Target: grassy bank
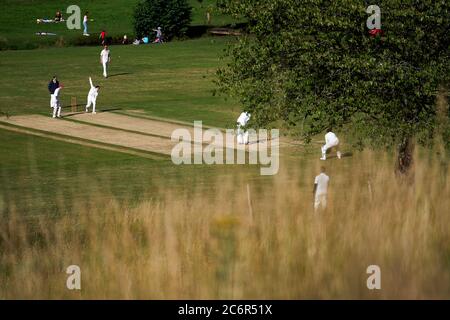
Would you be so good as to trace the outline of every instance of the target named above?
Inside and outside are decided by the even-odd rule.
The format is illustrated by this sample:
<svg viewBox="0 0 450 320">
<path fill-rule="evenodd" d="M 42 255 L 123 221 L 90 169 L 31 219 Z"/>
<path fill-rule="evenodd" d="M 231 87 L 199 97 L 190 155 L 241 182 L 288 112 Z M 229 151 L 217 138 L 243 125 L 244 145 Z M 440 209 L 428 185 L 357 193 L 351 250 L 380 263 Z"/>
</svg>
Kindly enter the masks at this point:
<svg viewBox="0 0 450 320">
<path fill-rule="evenodd" d="M 75 4 L 79 6 L 83 16 L 85 11 L 89 11 L 91 20 L 89 26 L 90 38 L 82 37 L 82 30 L 69 30 L 64 23 L 37 24 L 35 19 L 53 19 L 56 11 L 60 10 L 65 18 L 69 17 L 65 10 L 75 2 L 68 0 L 56 1 L 48 0 L 1 0 L 0 5 L 0 50 L 11 49 L 31 49 L 58 46 L 71 46 L 95 42 L 102 30 L 106 30 L 111 37 L 118 38 L 126 34 L 132 39 L 134 32 L 132 23 L 133 11 L 139 0 L 79 0 Z M 201 4 L 196 0 L 189 0 L 192 7 L 192 26 L 206 25 L 206 12 L 209 7 L 213 8 L 211 24 L 217 26 L 229 24 L 235 22 L 232 18 L 219 13 L 213 0 L 204 0 Z M 55 33 L 57 36 L 37 36 L 37 32 Z"/>
<path fill-rule="evenodd" d="M 416 179 L 413 185 L 398 183 L 392 172 L 393 160 L 388 156 L 367 151 L 341 161 L 326 162 L 331 181 L 328 210 L 317 214 L 312 211 L 311 182 L 319 167 L 316 161 L 301 161 L 294 165 L 282 165 L 280 174 L 264 181 L 241 175 L 230 175 L 206 181 L 194 180 L 188 189 L 166 189 L 160 198 L 147 199 L 136 205 L 120 203 L 113 197 L 106 199 L 94 193 L 87 194 L 85 201 L 58 202 L 61 212 L 70 208 L 69 213 L 57 219 L 44 216 L 30 219 L 13 210 L 7 219 L 1 219 L 0 298 L 113 298 L 164 299 L 176 298 L 201 299 L 229 298 L 266 299 L 330 298 L 385 299 L 450 298 L 450 234 L 448 213 L 450 188 L 448 167 L 425 156 L 418 158 L 415 167 Z M 67 291 L 65 269 L 72 264 L 80 265 L 82 272 L 82 291 Z M 369 291 L 366 286 L 368 265 L 379 265 L 382 273 L 382 290 Z M 107 188 L 102 191 L 107 194 L 111 191 Z M 245 192 L 248 184 L 250 193 Z"/>
</svg>

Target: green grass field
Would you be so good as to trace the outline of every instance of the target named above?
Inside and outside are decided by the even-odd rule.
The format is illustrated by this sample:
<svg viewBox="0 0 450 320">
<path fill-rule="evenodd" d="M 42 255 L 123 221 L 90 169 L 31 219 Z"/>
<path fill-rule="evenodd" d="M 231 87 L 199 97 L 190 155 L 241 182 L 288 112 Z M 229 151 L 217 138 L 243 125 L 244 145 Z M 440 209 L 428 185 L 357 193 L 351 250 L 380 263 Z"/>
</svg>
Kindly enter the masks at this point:
<svg viewBox="0 0 450 320">
<path fill-rule="evenodd" d="M 386 299 L 449 298 L 450 256 L 449 216 L 445 213 L 449 206 L 448 162 L 443 153 L 416 150 L 415 185 L 404 184 L 393 174 L 394 158 L 392 152 L 357 151 L 350 148 L 343 137 L 342 150 L 347 155 L 341 160 L 319 161 L 320 147 L 316 141 L 310 148 L 291 143 L 281 149 L 279 175 L 261 177 L 258 165 L 195 165 L 175 166 L 167 156 L 147 158 L 0 129 L 0 299 L 34 298 L 69 299 L 117 298 L 160 299 L 312 299 L 327 298 Z M 110 78 L 103 79 L 99 56 L 101 47 L 72 47 L 9 51 L 0 51 L 0 117 L 28 114 L 50 115 L 47 83 L 55 73 L 65 87 L 61 93 L 63 105 L 68 107 L 73 96 L 83 109 L 89 88 L 88 76 L 101 87 L 98 103 L 99 110 L 135 111 L 134 115 L 188 122 L 201 119 L 208 126 L 231 127 L 242 108 L 236 101 L 213 95 L 215 72 L 225 61 L 219 58 L 232 38 L 204 37 L 196 40 L 176 41 L 159 46 L 111 46 Z M 36 30 L 35 17 L 55 13 L 52 1 L 5 1 L 0 6 L 0 40 L 36 41 L 28 36 Z M 131 1 L 81 0 L 95 18 L 93 31 L 112 20 L 115 24 L 106 26 L 111 33 L 132 30 L 128 20 L 119 17 L 131 15 Z M 331 179 L 328 211 L 316 215 L 312 208 L 312 181 L 324 164 Z M 83 291 L 67 291 L 65 267 L 77 262 L 83 267 Z M 383 291 L 368 291 L 366 285 L 366 267 L 378 263 L 383 269 Z M 202 9 L 196 0 L 191 2 L 195 5 L 193 25 L 202 24 L 205 0 Z M 223 17 L 217 24 L 226 23 L 228 17 Z"/>
<path fill-rule="evenodd" d="M 213 83 L 216 68 L 222 63 L 220 57 L 230 38 L 208 38 L 168 43 L 162 46 L 111 46 L 112 60 L 109 79 L 101 77 L 102 70 L 98 60 L 100 47 L 76 47 L 0 52 L 0 73 L 10 75 L 0 80 L 0 113 L 13 116 L 20 114 L 50 114 L 47 84 L 52 75 L 56 73 L 65 87 L 62 96 L 62 105 L 69 106 L 72 97 L 76 97 L 82 110 L 89 88 L 88 77 L 92 76 L 94 82 L 102 87 L 98 100 L 98 109 L 139 110 L 141 115 L 190 122 L 201 119 L 206 125 L 224 127 L 231 125 L 241 110 L 233 101 L 211 94 L 215 87 Z M 153 160 L 56 141 L 1 130 L 0 143 L 2 150 L 0 161 L 2 165 L 1 190 L 4 215 L 15 205 L 25 215 L 56 215 L 60 208 L 54 199 L 57 194 L 69 203 L 75 199 L 82 201 L 86 194 L 95 193 L 112 195 L 124 201 L 134 201 L 161 196 L 165 188 L 189 188 L 190 176 L 198 176 L 203 186 L 207 181 L 230 170 L 237 170 L 244 174 L 249 170 L 238 167 L 233 169 L 202 166 L 175 167 L 168 159 Z M 99 185 L 108 186 L 108 190 L 98 191 Z M 254 175 L 258 170 L 253 168 L 249 171 Z M 91 180 L 91 176 L 97 176 L 98 180 Z"/>
<path fill-rule="evenodd" d="M 48 47 L 58 41 L 73 43 L 77 41 L 83 41 L 82 30 L 68 30 L 65 23 L 53 24 L 37 24 L 36 19 L 40 18 L 53 19 L 56 11 L 60 10 L 67 19 L 66 9 L 75 2 L 68 0 L 56 1 L 46 0 L 1 0 L 0 5 L 0 51 L 2 47 L 22 49 L 40 47 Z M 108 32 L 108 36 L 121 37 L 126 33 L 130 38 L 133 33 L 132 20 L 133 10 L 138 0 L 81 0 L 76 2 L 84 15 L 85 10 L 90 12 L 90 18 L 94 20 L 89 23 L 89 31 L 92 37 L 98 38 L 99 33 L 104 29 Z M 215 7 L 215 0 L 206 0 L 201 4 L 196 0 L 189 0 L 192 7 L 192 25 L 206 25 L 206 11 L 209 5 Z M 220 26 L 235 22 L 232 18 L 221 14 L 216 11 L 212 15 L 211 25 Z M 37 36 L 35 32 L 48 32 L 57 34 L 57 36 Z"/>
<path fill-rule="evenodd" d="M 1 165 L 0 178 L 0 216 L 6 217 L 14 209 L 22 216 L 38 216 L 51 217 L 70 214 L 72 203 L 82 203 L 93 197 L 101 199 L 114 198 L 120 202 L 133 205 L 145 200 L 162 198 L 166 192 L 193 192 L 192 184 L 195 180 L 195 192 L 205 192 L 205 198 L 214 194 L 207 187 L 230 173 L 245 177 L 259 178 L 257 169 L 246 166 L 174 166 L 169 159 L 163 158 L 154 160 L 135 156 L 37 137 L 20 134 L 0 129 L 0 161 Z"/>
<path fill-rule="evenodd" d="M 235 103 L 222 97 L 213 96 L 215 71 L 221 62 L 219 58 L 230 38 L 211 38 L 207 37 L 196 40 L 168 43 L 162 46 L 111 46 L 112 59 L 109 79 L 102 78 L 102 68 L 99 62 L 100 47 L 79 47 L 0 52 L 0 72 L 9 77 L 2 77 L 0 89 L 0 112 L 13 114 L 41 113 L 46 115 L 50 111 L 47 84 L 55 73 L 65 86 L 62 95 L 63 105 L 70 106 L 71 97 L 76 97 L 79 104 L 86 104 L 86 97 L 90 87 L 88 77 L 92 76 L 94 83 L 102 86 L 98 101 L 99 109 L 140 109 L 154 116 L 186 121 L 203 120 L 206 124 L 223 127 L 234 121 L 240 109 Z"/>
</svg>

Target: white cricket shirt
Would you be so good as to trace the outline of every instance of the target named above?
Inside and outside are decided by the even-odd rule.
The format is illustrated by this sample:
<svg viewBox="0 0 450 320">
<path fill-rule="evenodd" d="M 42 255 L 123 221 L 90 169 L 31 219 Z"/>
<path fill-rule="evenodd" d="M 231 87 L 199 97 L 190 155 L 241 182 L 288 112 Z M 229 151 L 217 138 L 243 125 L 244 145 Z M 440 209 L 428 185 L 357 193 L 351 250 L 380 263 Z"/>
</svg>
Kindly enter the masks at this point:
<svg viewBox="0 0 450 320">
<path fill-rule="evenodd" d="M 110 51 L 108 50 L 103 49 L 100 54 L 103 64 L 104 63 L 108 62 L 109 60 Z"/>
<path fill-rule="evenodd" d="M 327 144 L 333 144 L 337 142 L 338 140 L 337 136 L 332 132 L 328 132 L 325 136 L 325 140 Z"/>
<path fill-rule="evenodd" d="M 246 125 L 250 119 L 250 114 L 246 112 L 242 112 L 238 119 L 237 120 L 238 123 L 242 126 L 246 126 Z"/>
<path fill-rule="evenodd" d="M 315 177 L 315 184 L 317 184 L 316 195 L 320 195 L 327 194 L 328 185 L 329 181 L 329 177 L 324 173 L 322 173 Z"/>
</svg>

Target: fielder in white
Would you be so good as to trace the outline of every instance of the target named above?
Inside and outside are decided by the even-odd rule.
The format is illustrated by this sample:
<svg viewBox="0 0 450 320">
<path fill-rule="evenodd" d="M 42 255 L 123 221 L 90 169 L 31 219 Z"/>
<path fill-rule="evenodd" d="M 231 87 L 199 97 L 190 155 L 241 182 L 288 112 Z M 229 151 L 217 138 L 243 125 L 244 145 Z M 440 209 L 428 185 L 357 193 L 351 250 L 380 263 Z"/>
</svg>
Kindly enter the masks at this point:
<svg viewBox="0 0 450 320">
<path fill-rule="evenodd" d="M 90 87 L 91 87 L 89 93 L 87 98 L 86 113 L 92 104 L 93 107 L 92 114 L 96 114 L 96 101 L 100 87 L 101 86 L 95 86 L 93 85 L 91 77 L 89 77 Z"/>
<path fill-rule="evenodd" d="M 51 117 L 55 118 L 57 117 L 60 118 L 61 116 L 61 106 L 59 96 L 60 91 L 63 87 L 62 85 L 57 88 L 56 88 L 54 92 L 51 96 L 51 106 L 53 109 L 53 116 Z"/>
<path fill-rule="evenodd" d="M 247 124 L 250 119 L 251 115 L 250 114 L 246 112 L 242 112 L 238 119 L 237 120 L 237 140 L 238 144 L 248 144 L 249 142 L 249 136 L 248 132 L 243 129 Z"/>
<path fill-rule="evenodd" d="M 319 209 L 326 209 L 327 203 L 327 194 L 328 186 L 330 178 L 326 175 L 324 167 L 321 167 L 321 173 L 315 177 L 314 187 L 313 191 L 314 197 L 314 210 L 316 211 Z"/>
<path fill-rule="evenodd" d="M 102 64 L 103 68 L 103 75 L 106 79 L 108 77 L 107 72 L 108 66 L 111 60 L 110 50 L 109 50 L 107 45 L 105 45 L 103 50 L 101 51 L 100 56 L 100 63 Z"/>
<path fill-rule="evenodd" d="M 330 130 L 327 130 L 327 134 L 325 136 L 325 145 L 321 147 L 322 154 L 322 158 L 321 156 L 320 160 L 326 160 L 326 154 L 328 150 L 332 148 L 336 148 L 337 150 L 337 155 L 338 159 L 341 159 L 341 153 L 338 148 L 339 144 L 339 140 L 335 134 Z"/>
</svg>

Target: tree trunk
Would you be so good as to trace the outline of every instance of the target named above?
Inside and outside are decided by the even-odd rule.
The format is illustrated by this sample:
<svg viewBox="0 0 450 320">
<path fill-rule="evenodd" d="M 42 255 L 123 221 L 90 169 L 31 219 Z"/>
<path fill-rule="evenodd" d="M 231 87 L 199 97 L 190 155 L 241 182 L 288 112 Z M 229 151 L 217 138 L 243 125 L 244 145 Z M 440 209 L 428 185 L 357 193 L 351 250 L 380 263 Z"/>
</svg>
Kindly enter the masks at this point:
<svg viewBox="0 0 450 320">
<path fill-rule="evenodd" d="M 401 143 L 399 144 L 397 161 L 396 168 L 396 173 L 404 176 L 410 173 L 413 162 L 413 157 L 414 147 L 415 147 L 411 137 L 407 136 L 409 137 L 406 137 L 402 138 Z"/>
</svg>

